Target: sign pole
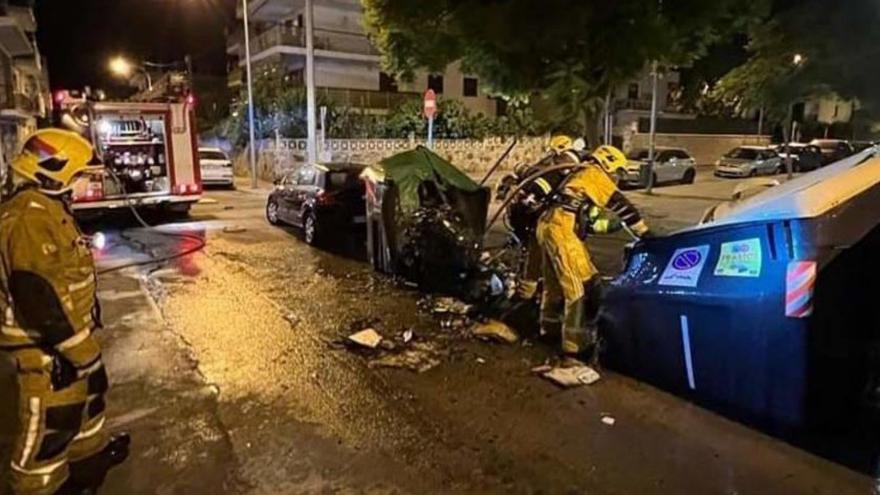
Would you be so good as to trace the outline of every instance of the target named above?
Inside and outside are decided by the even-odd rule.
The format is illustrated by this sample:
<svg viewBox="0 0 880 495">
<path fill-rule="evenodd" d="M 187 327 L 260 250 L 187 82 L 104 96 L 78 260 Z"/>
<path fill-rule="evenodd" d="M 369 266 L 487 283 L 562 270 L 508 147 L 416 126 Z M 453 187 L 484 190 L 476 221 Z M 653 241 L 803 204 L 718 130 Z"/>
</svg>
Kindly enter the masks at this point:
<svg viewBox="0 0 880 495">
<path fill-rule="evenodd" d="M 428 89 L 424 96 L 424 115 L 428 120 L 428 128 L 427 145 L 428 149 L 433 149 L 433 133 L 434 119 L 437 109 L 436 94 L 432 89 Z"/>
</svg>

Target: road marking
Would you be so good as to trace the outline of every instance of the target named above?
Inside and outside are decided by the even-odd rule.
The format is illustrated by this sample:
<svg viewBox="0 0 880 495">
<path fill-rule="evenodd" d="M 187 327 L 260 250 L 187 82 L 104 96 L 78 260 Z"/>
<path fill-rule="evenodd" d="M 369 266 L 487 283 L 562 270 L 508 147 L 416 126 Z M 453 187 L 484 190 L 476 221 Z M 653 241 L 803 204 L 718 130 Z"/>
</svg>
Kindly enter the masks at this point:
<svg viewBox="0 0 880 495">
<path fill-rule="evenodd" d="M 682 337 L 684 354 L 686 370 L 687 370 L 688 381 L 690 389 L 695 390 L 695 382 L 692 359 L 691 347 L 689 331 L 689 323 L 687 315 L 681 315 L 680 320 Z"/>
</svg>

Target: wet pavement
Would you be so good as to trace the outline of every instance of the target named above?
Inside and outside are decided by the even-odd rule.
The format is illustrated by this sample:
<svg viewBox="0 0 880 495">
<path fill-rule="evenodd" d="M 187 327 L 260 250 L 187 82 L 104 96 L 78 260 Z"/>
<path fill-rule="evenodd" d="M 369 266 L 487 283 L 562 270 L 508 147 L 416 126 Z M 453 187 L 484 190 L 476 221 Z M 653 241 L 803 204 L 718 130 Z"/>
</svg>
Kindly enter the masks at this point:
<svg viewBox="0 0 880 495">
<path fill-rule="evenodd" d="M 109 327 L 102 333 L 113 389 L 110 396 L 111 429 L 131 429 L 134 439 L 132 459 L 110 474 L 102 494 L 466 493 L 717 494 L 809 493 L 822 494 L 873 493 L 871 477 L 785 443 L 609 370 L 595 386 L 563 391 L 529 371 L 555 356 L 555 348 L 526 334 L 518 345 L 485 344 L 468 337 L 462 328 L 445 329 L 418 308 L 421 295 L 371 271 L 363 261 L 356 238 L 331 253 L 306 246 L 293 229 L 271 227 L 263 218 L 266 191 L 211 191 L 189 221 L 162 227 L 163 232 L 187 232 L 208 240 L 204 251 L 160 266 L 131 268 L 103 275 L 101 293 Z M 93 226 L 109 231 L 112 243 L 101 257 L 101 267 L 116 267 L 151 256 L 161 256 L 196 242 L 140 229 L 123 229 L 125 220 Z M 665 205 L 663 196 L 633 195 L 656 225 L 669 229 L 700 213 L 704 196 L 670 188 L 666 194 L 701 197 Z M 594 242 L 596 263 L 609 274 L 619 266 L 625 237 Z M 378 350 L 352 349 L 343 342 L 348 334 L 370 327 L 391 343 Z M 397 367 L 403 354 L 413 366 Z M 415 337 L 406 344 L 402 335 L 409 330 Z"/>
</svg>

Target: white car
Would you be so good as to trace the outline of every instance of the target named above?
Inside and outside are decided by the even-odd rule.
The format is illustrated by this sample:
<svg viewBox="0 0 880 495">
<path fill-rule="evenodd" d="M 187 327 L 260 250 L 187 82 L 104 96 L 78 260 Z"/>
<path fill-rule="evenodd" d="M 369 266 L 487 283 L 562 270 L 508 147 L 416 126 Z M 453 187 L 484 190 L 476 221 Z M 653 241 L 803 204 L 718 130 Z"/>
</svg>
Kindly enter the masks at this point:
<svg viewBox="0 0 880 495">
<path fill-rule="evenodd" d="M 663 183 L 677 183 L 690 184 L 694 182 L 696 175 L 696 162 L 685 149 L 675 148 L 656 147 L 656 157 L 653 170 L 655 185 Z M 648 159 L 649 151 L 645 149 L 635 149 L 628 154 L 626 168 L 620 171 L 618 176 L 619 184 L 625 186 L 646 187 Z"/>
<path fill-rule="evenodd" d="M 225 152 L 218 148 L 199 148 L 199 155 L 202 183 L 205 185 L 213 185 L 230 187 L 234 187 L 234 178 L 233 165 L 231 160 Z"/>
<path fill-rule="evenodd" d="M 780 156 L 771 147 L 753 146 L 740 146 L 732 150 L 725 155 L 716 163 L 715 176 L 722 177 L 754 177 L 760 175 L 771 175 L 781 173 L 783 164 Z"/>
</svg>

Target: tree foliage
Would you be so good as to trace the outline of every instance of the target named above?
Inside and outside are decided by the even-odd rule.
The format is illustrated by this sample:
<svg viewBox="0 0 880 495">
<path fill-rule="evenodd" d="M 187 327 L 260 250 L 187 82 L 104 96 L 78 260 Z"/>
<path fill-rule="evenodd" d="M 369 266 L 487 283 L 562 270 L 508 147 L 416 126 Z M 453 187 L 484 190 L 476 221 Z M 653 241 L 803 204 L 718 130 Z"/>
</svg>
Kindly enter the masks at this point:
<svg viewBox="0 0 880 495">
<path fill-rule="evenodd" d="M 278 69 L 267 68 L 255 75 L 254 86 L 255 137 L 260 140 L 275 138 L 276 131 L 281 138 L 305 138 L 307 133 L 305 88 Z M 427 123 L 424 117 L 421 100 L 415 99 L 391 109 L 387 115 L 372 114 L 360 109 L 339 105 L 319 94 L 317 105 L 327 107 L 327 138 L 407 138 L 413 135 L 421 138 L 427 135 Z M 544 131 L 535 125 L 535 120 L 529 107 L 517 101 L 510 105 L 506 117 L 489 117 L 471 112 L 460 101 L 441 98 L 438 102 L 438 110 L 434 131 L 437 138 L 460 139 L 467 138 L 480 139 L 490 136 L 529 135 Z M 218 126 L 217 133 L 227 138 L 235 145 L 243 146 L 249 137 L 247 93 L 242 90 L 227 119 Z"/>
<path fill-rule="evenodd" d="M 562 124 L 594 121 L 597 108 L 609 89 L 635 77 L 654 59 L 671 66 L 686 65 L 703 53 L 708 46 L 738 27 L 762 1 L 742 2 L 735 0 L 618 0 L 611 2 L 572 0 L 516 0 L 475 2 L 466 0 L 362 0 L 367 25 L 375 42 L 383 54 L 386 69 L 406 79 L 422 68 L 437 72 L 459 59 L 464 69 L 480 76 L 495 93 L 509 97 L 528 98 L 539 93 L 559 108 L 555 118 Z"/>
<path fill-rule="evenodd" d="M 876 28 L 880 23 L 880 5 L 874 0 L 849 0 L 831 3 L 820 0 L 774 0 L 764 19 L 751 30 L 749 49 L 752 55 L 746 63 L 734 69 L 722 79 L 718 89 L 719 97 L 737 101 L 741 105 L 754 107 L 763 106 L 776 115 L 785 113 L 792 101 L 834 93 L 846 99 L 858 99 L 862 108 L 875 114 L 880 110 L 880 95 L 877 91 L 873 68 L 880 64 L 880 31 Z M 800 64 L 793 63 L 798 55 Z"/>
</svg>

